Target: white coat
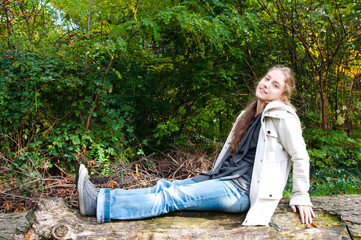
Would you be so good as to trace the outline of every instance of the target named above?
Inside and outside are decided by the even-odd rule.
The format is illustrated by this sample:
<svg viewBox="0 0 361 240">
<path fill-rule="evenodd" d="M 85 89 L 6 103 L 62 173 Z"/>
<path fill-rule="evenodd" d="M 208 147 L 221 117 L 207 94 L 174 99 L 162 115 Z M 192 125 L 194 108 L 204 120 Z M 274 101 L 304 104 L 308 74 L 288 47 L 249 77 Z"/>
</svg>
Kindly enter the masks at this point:
<svg viewBox="0 0 361 240">
<path fill-rule="evenodd" d="M 287 182 L 292 162 L 293 162 L 293 185 L 292 196 L 290 200 L 290 205 L 305 205 L 312 206 L 308 193 L 309 187 L 309 159 L 302 133 L 300 121 L 293 108 L 279 101 L 273 101 L 267 105 L 262 114 L 261 124 L 254 164 L 250 188 L 250 208 L 242 225 L 268 225 L 275 210 L 279 202 L 283 195 L 283 191 Z M 228 137 L 218 157 L 214 168 L 228 157 L 231 153 L 230 141 L 231 141 L 235 124 Z M 242 113 L 237 117 L 236 123 L 242 114 Z"/>
</svg>

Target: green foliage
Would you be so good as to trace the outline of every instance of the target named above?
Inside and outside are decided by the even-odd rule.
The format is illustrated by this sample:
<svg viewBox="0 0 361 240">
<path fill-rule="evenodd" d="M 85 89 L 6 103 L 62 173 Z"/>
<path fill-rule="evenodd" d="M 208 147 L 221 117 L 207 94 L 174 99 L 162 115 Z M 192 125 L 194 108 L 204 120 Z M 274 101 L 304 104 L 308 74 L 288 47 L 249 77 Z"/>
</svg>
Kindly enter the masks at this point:
<svg viewBox="0 0 361 240">
<path fill-rule="evenodd" d="M 311 129 L 305 129 L 304 136 L 308 146 L 308 150 L 311 160 L 311 164 L 318 167 L 323 168 L 327 166 L 339 167 L 343 169 L 350 167 L 354 167 L 360 165 L 361 161 L 361 139 L 354 139 L 349 137 L 346 132 L 333 130 L 331 131 L 327 130 L 315 129 L 309 128 Z"/>
<path fill-rule="evenodd" d="M 0 122 L 0 157 L 5 163 L 9 179 L 22 172 L 39 178 L 46 173 L 57 174 L 60 168 L 73 173 L 77 162 L 89 161 L 100 174 L 109 174 L 111 163 L 132 160 L 162 149 L 182 145 L 189 139 L 209 143 L 224 142 L 237 115 L 251 99 L 255 83 L 271 65 L 284 64 L 293 67 L 297 80 L 297 88 L 292 100 L 299 110 L 310 155 L 313 169 L 319 170 L 337 167 L 343 169 L 360 166 L 360 113 L 361 108 L 360 67 L 360 1 L 338 0 L 333 2 L 304 0 L 288 1 L 263 1 L 259 0 L 239 1 L 198 0 L 182 1 L 165 0 L 161 1 L 60 0 L 40 1 L 14 1 L 4 1 L 0 17 Z"/>
<path fill-rule="evenodd" d="M 360 167 L 342 169 L 331 167 L 329 168 L 325 168 L 315 171 L 311 175 L 311 187 L 310 191 L 313 196 L 323 196 L 345 194 L 361 194 L 361 180 L 359 176 Z"/>
<path fill-rule="evenodd" d="M 332 167 L 317 169 L 311 169 L 310 180 L 311 185 L 309 192 L 311 196 L 325 196 L 345 194 L 361 194 L 361 179 L 359 175 L 360 169 L 359 166 L 354 168 L 346 168 Z M 286 197 L 291 197 L 292 193 L 292 178 L 290 178 L 286 186 L 283 196 Z"/>
<path fill-rule="evenodd" d="M 0 67 L 3 73 L 0 80 L 2 101 L 0 107 L 0 130 L 2 141 L 2 152 L 5 158 L 14 159 L 15 168 L 22 169 L 23 165 L 31 166 L 37 170 L 50 169 L 56 165 L 61 168 L 74 171 L 75 163 L 83 157 L 96 160 L 99 164 L 108 165 L 111 161 L 122 161 L 133 151 L 128 149 L 127 130 L 132 129 L 129 109 L 125 106 L 116 110 L 107 108 L 106 102 L 100 102 L 97 110 L 92 113 L 93 124 L 91 131 L 85 131 L 86 123 L 85 119 L 93 103 L 91 95 L 97 87 L 105 79 L 94 74 L 84 74 L 75 67 L 66 69 L 67 62 L 60 59 L 55 59 L 44 53 L 40 55 L 27 52 L 16 53 L 9 52 L 1 56 L 2 60 Z M 101 90 L 102 99 L 106 99 L 107 90 Z M 84 150 L 89 149 L 88 154 Z M 107 173 L 105 169 L 103 173 Z"/>
</svg>

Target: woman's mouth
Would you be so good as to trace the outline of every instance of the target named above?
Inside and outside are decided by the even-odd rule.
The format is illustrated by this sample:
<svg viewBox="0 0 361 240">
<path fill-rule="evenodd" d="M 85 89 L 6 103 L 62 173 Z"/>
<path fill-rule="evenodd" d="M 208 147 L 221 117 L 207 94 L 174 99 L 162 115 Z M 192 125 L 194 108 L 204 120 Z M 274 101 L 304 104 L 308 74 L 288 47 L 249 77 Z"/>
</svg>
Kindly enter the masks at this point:
<svg viewBox="0 0 361 240">
<path fill-rule="evenodd" d="M 268 93 L 261 87 L 260 86 L 260 91 L 266 94 Z"/>
</svg>

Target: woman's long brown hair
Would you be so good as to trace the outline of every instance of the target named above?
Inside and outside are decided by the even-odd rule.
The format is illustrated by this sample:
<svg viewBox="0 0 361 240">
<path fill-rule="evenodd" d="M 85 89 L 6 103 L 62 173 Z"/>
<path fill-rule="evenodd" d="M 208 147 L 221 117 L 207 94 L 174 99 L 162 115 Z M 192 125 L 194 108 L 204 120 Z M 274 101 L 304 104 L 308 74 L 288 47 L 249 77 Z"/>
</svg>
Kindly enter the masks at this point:
<svg viewBox="0 0 361 240">
<path fill-rule="evenodd" d="M 237 122 L 234 129 L 232 139 L 230 145 L 233 151 L 233 155 L 238 153 L 238 145 L 242 139 L 245 135 L 249 126 L 253 123 L 257 109 L 257 99 L 251 102 L 246 108 L 244 112 Z M 267 73 L 274 70 L 278 70 L 282 72 L 286 77 L 285 82 L 286 83 L 285 90 L 283 94 L 285 98 L 284 101 L 285 104 L 289 105 L 295 109 L 295 108 L 290 102 L 290 98 L 292 93 L 295 86 L 295 79 L 293 75 L 292 69 L 284 66 L 273 66 Z"/>
</svg>

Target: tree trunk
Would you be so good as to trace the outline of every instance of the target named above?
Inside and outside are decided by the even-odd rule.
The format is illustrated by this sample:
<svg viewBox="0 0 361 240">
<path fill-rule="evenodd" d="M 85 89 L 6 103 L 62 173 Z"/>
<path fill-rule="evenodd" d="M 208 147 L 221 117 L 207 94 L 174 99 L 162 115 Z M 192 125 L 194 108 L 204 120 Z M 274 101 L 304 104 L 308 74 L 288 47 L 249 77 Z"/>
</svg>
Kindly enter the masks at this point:
<svg viewBox="0 0 361 240">
<path fill-rule="evenodd" d="M 8 12 L 9 4 L 8 6 L 9 2 L 8 1 L 4 1 L 3 9 L 5 13 L 6 19 L 7 28 L 8 36 L 8 47 L 10 50 L 11 46 L 10 37 L 12 34 L 12 26 L 11 21 L 9 15 L 9 10 Z"/>
<path fill-rule="evenodd" d="M 323 77 L 321 76 L 319 76 L 320 90 L 320 109 L 322 125 L 323 130 L 327 130 L 328 128 L 328 103 L 327 90 L 326 81 L 323 81 Z"/>
<path fill-rule="evenodd" d="M 89 0 L 88 11 L 88 18 L 87 33 L 87 38 L 89 41 L 90 31 L 90 24 L 91 8 L 91 0 Z M 87 69 L 87 65 L 88 57 L 87 53 L 89 48 L 88 45 L 89 47 L 89 43 L 87 43 L 86 51 L 85 60 L 85 64 L 84 68 L 85 72 Z"/>
</svg>

